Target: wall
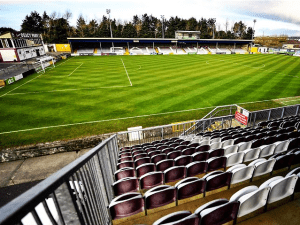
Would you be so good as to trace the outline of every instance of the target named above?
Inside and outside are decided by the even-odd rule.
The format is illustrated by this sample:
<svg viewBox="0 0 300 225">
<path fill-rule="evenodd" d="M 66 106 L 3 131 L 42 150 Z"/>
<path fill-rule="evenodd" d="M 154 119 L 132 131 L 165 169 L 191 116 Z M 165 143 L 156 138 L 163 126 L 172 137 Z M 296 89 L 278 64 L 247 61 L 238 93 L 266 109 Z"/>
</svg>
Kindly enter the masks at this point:
<svg viewBox="0 0 300 225">
<path fill-rule="evenodd" d="M 71 52 L 71 49 L 69 44 L 56 44 L 56 51 L 59 52 Z"/>
<path fill-rule="evenodd" d="M 4 62 L 11 62 L 16 61 L 18 60 L 16 55 L 15 53 L 15 49 L 1 49 L 0 51 L 2 58 Z"/>
</svg>

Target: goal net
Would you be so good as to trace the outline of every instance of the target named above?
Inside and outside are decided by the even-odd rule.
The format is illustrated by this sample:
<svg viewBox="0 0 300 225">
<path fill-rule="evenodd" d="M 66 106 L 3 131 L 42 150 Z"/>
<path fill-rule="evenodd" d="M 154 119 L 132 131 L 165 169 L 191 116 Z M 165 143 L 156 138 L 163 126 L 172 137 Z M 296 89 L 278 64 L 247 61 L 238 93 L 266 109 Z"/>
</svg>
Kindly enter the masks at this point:
<svg viewBox="0 0 300 225">
<path fill-rule="evenodd" d="M 43 72 L 45 73 L 46 68 L 51 67 L 49 66 L 54 67 L 55 67 L 55 65 L 54 58 L 50 56 L 46 56 L 46 57 L 39 58 L 35 64 L 33 65 L 35 70 L 36 70 L 37 73 Z"/>
</svg>

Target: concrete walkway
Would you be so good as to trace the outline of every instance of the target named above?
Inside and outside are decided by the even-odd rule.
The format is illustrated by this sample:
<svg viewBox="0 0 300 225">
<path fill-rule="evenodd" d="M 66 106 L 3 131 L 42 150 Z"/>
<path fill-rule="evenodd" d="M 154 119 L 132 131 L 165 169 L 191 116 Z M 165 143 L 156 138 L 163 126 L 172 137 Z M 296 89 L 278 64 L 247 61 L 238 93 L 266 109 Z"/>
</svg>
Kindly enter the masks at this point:
<svg viewBox="0 0 300 225">
<path fill-rule="evenodd" d="M 43 180 L 70 163 L 91 149 L 86 149 L 79 152 L 68 152 L 51 155 L 44 156 L 9 162 L 0 163 L 0 207 L 2 206 L 27 190 L 40 181 Z"/>
</svg>

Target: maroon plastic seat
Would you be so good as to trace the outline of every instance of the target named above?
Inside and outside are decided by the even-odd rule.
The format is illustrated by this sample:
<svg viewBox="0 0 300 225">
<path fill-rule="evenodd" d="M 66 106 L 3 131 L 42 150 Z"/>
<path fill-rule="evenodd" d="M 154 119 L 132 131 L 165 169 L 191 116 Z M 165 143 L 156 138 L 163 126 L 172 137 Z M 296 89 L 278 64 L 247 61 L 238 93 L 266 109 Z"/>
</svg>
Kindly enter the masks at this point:
<svg viewBox="0 0 300 225">
<path fill-rule="evenodd" d="M 159 171 L 153 171 L 155 172 L 151 172 L 147 173 L 140 177 L 140 188 L 143 189 L 149 189 L 159 185 L 162 185 L 164 182 L 164 176 L 163 172 Z"/>
<path fill-rule="evenodd" d="M 226 166 L 227 158 L 226 156 L 222 156 L 220 157 L 216 157 L 210 158 L 207 160 L 208 164 L 208 168 L 207 172 L 212 171 L 224 168 L 225 171 Z"/>
<path fill-rule="evenodd" d="M 192 156 L 188 155 L 183 155 L 179 156 L 174 159 L 176 167 L 177 166 L 185 166 L 193 161 L 193 160 Z"/>
<path fill-rule="evenodd" d="M 295 155 L 293 154 L 289 154 L 285 155 L 281 155 L 275 156 L 270 157 L 270 159 L 275 158 L 276 160 L 272 171 L 271 174 L 275 171 L 281 169 L 286 168 L 291 166 L 293 159 Z"/>
<path fill-rule="evenodd" d="M 210 145 L 204 145 L 200 146 L 197 146 L 196 148 L 196 152 L 200 152 L 207 151 L 210 149 Z"/>
<path fill-rule="evenodd" d="M 154 163 L 145 163 L 147 164 L 143 164 L 139 166 L 136 168 L 137 176 L 138 177 L 140 177 L 145 174 L 151 172 L 155 171 L 156 168 Z"/>
<path fill-rule="evenodd" d="M 151 209 L 163 206 L 171 203 L 175 201 L 176 199 L 176 191 L 175 187 L 167 185 L 162 185 L 150 189 L 144 194 L 145 202 L 145 208 L 147 209 Z"/>
<path fill-rule="evenodd" d="M 121 162 L 117 164 L 117 168 L 119 169 L 127 167 L 134 167 L 134 162 L 132 161 L 123 161 L 125 162 Z"/>
<path fill-rule="evenodd" d="M 115 175 L 115 180 L 119 180 L 123 178 L 130 177 L 135 177 L 135 169 L 131 167 L 124 167 L 126 168 L 122 168 L 116 171 L 115 170 L 114 177 Z"/>
<path fill-rule="evenodd" d="M 161 153 L 168 154 L 170 152 L 174 151 L 174 148 L 168 147 L 170 148 L 166 148 L 160 151 L 163 152 Z"/>
<path fill-rule="evenodd" d="M 190 144 L 190 141 L 184 141 L 180 142 L 180 145 L 186 145 Z"/>
<path fill-rule="evenodd" d="M 209 154 L 209 158 L 217 157 L 224 156 L 224 149 L 220 148 L 220 149 L 209 150 L 208 152 Z"/>
<path fill-rule="evenodd" d="M 127 152 L 125 153 L 123 153 L 119 155 L 119 158 L 131 157 L 132 156 L 131 153 Z"/>
<path fill-rule="evenodd" d="M 145 151 L 148 153 L 152 151 L 154 151 L 158 149 L 155 147 L 148 147 L 150 148 L 145 148 Z"/>
<path fill-rule="evenodd" d="M 143 157 L 145 158 L 140 158 L 134 161 L 135 167 L 137 167 L 143 164 L 150 163 L 151 161 L 150 157 Z"/>
<path fill-rule="evenodd" d="M 191 156 L 193 157 L 193 161 L 206 161 L 209 157 L 209 153 L 207 152 L 196 152 Z"/>
<path fill-rule="evenodd" d="M 119 164 L 120 162 L 129 161 L 133 161 L 133 157 L 129 156 L 128 157 L 120 158 L 118 160 Z"/>
<path fill-rule="evenodd" d="M 232 172 L 214 171 L 208 174 L 203 177 L 206 181 L 206 192 L 218 189 L 226 186 L 230 187 L 231 178 L 232 176 Z"/>
<path fill-rule="evenodd" d="M 164 171 L 164 177 L 165 183 L 176 181 L 182 179 L 186 177 L 186 167 L 184 166 L 176 166 L 169 168 Z"/>
<path fill-rule="evenodd" d="M 198 195 L 205 192 L 205 188 L 206 182 L 204 179 L 200 179 L 196 177 L 188 177 L 176 183 L 175 186 L 177 190 L 177 199 L 180 200 Z"/>
<path fill-rule="evenodd" d="M 199 146 L 199 143 L 192 143 L 187 145 L 188 148 L 193 147 L 195 148 Z"/>
<path fill-rule="evenodd" d="M 151 161 L 155 164 L 158 163 L 158 162 L 163 160 L 167 158 L 167 155 L 163 153 L 161 153 L 156 155 L 155 155 L 151 157 Z"/>
<path fill-rule="evenodd" d="M 139 149 L 141 150 L 136 150 L 132 152 L 132 155 L 135 156 L 139 154 L 146 153 L 146 152 L 147 151 L 143 150 Z"/>
<path fill-rule="evenodd" d="M 157 171 L 161 171 L 163 172 L 167 169 L 172 167 L 176 164 L 175 163 L 173 159 L 165 159 L 163 160 L 162 160 L 157 163 L 156 164 L 156 169 Z"/>
<path fill-rule="evenodd" d="M 153 150 L 155 151 L 148 152 L 149 157 L 153 157 L 152 156 L 160 154 L 162 152 L 159 150 Z"/>
<path fill-rule="evenodd" d="M 123 178 L 113 183 L 112 186 L 114 193 L 115 196 L 118 196 L 125 193 L 132 192 L 137 192 L 139 189 L 139 182 L 137 178 L 135 177 L 125 177 L 127 178 Z"/>
<path fill-rule="evenodd" d="M 188 147 L 190 148 L 185 148 L 187 149 L 182 150 L 182 155 L 193 155 L 191 154 L 195 153 L 196 149 L 195 151 L 195 147 Z"/>
<path fill-rule="evenodd" d="M 202 174 L 207 172 L 208 164 L 207 162 L 203 161 L 195 161 L 193 162 L 189 163 L 191 164 L 186 165 L 186 169 L 187 177 L 192 177 L 197 175 Z"/>
<path fill-rule="evenodd" d="M 200 214 L 200 224 L 203 225 L 212 225 L 212 224 L 216 225 L 220 225 L 231 221 L 235 221 L 237 217 L 237 215 L 239 208 L 240 203 L 237 201 L 231 201 L 229 202 L 219 206 L 213 207 L 203 210 Z"/>
<path fill-rule="evenodd" d="M 296 137 L 298 138 L 292 138 L 290 141 L 288 148 L 288 150 L 291 150 L 296 148 L 300 148 L 300 137 Z M 296 132 L 295 132 L 293 133 L 298 133 Z"/>
<path fill-rule="evenodd" d="M 172 213 L 165 216 L 154 222 L 153 225 L 162 225 L 166 224 L 179 225 L 199 225 L 199 218 L 197 215 L 193 214 L 189 211 L 178 211 L 173 213 Z"/>
<path fill-rule="evenodd" d="M 134 156 L 134 160 L 136 160 L 140 158 L 148 157 L 148 154 L 146 153 L 141 153 L 139 154 L 138 154 Z"/>
<path fill-rule="evenodd" d="M 109 210 L 112 220 L 123 218 L 139 213 L 144 211 L 144 201 L 143 196 L 139 193 L 129 192 L 131 193 L 126 193 L 117 197 L 113 199 L 109 205 Z"/>
<path fill-rule="evenodd" d="M 179 151 L 173 151 L 168 153 L 167 156 L 168 159 L 173 159 L 177 158 L 177 157 L 182 155 L 182 152 L 178 150 Z"/>
<path fill-rule="evenodd" d="M 170 147 L 168 146 L 170 145 L 162 145 L 156 148 L 159 150 L 162 150 Z"/>
<path fill-rule="evenodd" d="M 180 145 L 176 147 L 175 146 L 175 150 L 180 150 L 181 151 L 187 148 L 187 146 L 185 145 Z"/>
</svg>

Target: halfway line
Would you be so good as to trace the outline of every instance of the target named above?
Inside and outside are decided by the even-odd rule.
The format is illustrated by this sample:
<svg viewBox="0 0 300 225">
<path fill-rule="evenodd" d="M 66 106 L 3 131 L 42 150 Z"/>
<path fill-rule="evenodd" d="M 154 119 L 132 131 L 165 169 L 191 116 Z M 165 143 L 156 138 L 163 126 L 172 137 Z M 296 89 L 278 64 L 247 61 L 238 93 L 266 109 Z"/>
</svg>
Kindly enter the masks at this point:
<svg viewBox="0 0 300 225">
<path fill-rule="evenodd" d="M 123 61 L 121 57 L 121 60 L 123 64 L 125 71 L 129 80 L 131 86 L 133 86 L 129 76 L 127 70 Z"/>
</svg>

